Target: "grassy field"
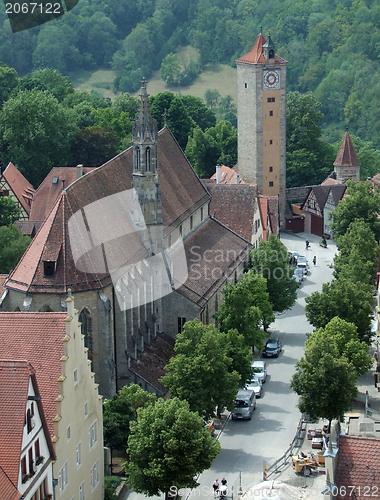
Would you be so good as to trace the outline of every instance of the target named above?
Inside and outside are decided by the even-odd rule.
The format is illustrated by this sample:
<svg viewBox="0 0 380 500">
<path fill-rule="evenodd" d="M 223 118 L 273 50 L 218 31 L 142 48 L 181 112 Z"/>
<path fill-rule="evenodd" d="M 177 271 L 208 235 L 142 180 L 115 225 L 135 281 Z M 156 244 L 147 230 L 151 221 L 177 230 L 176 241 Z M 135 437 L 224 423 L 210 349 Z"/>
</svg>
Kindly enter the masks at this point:
<svg viewBox="0 0 380 500">
<path fill-rule="evenodd" d="M 204 100 L 204 94 L 207 89 L 217 89 L 222 96 L 231 95 L 236 102 L 237 94 L 236 69 L 226 65 L 207 65 L 205 70 L 196 80 L 192 85 L 185 87 L 169 87 L 160 79 L 159 71 L 155 72 L 149 80 L 148 88 L 151 95 L 155 95 L 160 92 L 168 91 L 169 90 L 176 94 L 185 95 L 193 95 Z M 75 89 L 88 91 L 95 90 L 99 91 L 104 97 L 114 98 L 113 87 L 113 81 L 115 77 L 115 73 L 111 70 L 104 69 L 93 72 L 84 70 L 71 76 Z"/>
</svg>

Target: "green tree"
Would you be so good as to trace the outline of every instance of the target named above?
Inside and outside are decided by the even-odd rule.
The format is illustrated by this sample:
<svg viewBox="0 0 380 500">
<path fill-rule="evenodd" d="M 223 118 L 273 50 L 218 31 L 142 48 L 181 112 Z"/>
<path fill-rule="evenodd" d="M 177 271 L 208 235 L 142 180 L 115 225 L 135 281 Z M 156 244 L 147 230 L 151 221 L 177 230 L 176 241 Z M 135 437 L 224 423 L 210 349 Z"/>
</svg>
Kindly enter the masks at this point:
<svg viewBox="0 0 380 500">
<path fill-rule="evenodd" d="M 229 367 L 230 373 L 237 372 L 240 376 L 240 385 L 243 386 L 247 380 L 250 380 L 252 376 L 252 369 L 251 365 L 252 361 L 252 355 L 251 348 L 246 343 L 244 336 L 238 332 L 235 328 L 226 332 L 225 334 L 227 338 L 227 346 L 226 355 L 233 361 Z"/>
<path fill-rule="evenodd" d="M 53 96 L 47 91 L 32 90 L 30 91 L 22 91 L 5 103 L 0 113 L 0 130 L 7 152 L 4 156 L 6 161 L 13 161 L 19 169 L 32 184 L 37 187 L 54 165 L 66 165 L 70 159 L 70 144 L 75 131 L 75 125 L 71 123 L 69 110 L 63 108 Z"/>
<path fill-rule="evenodd" d="M 268 296 L 266 279 L 250 270 L 243 275 L 239 282 L 235 284 L 231 283 L 225 286 L 222 291 L 224 299 L 214 316 L 220 324 L 220 328 L 222 332 L 227 332 L 232 329 L 235 329 L 244 336 L 247 345 L 252 346 L 256 346 L 261 352 L 266 334 L 261 327 L 267 328 L 274 319 L 273 309 Z"/>
<path fill-rule="evenodd" d="M 139 99 L 127 93 L 123 93 L 119 92 L 116 96 L 112 103 L 111 107 L 116 110 L 120 113 L 123 112 L 128 113 L 131 120 L 135 119 L 139 106 Z"/>
<path fill-rule="evenodd" d="M 169 389 L 172 396 L 188 401 L 191 410 L 197 412 L 206 420 L 214 416 L 216 407 L 221 408 L 226 407 L 231 411 L 234 407 L 234 401 L 240 382 L 240 375 L 235 371 L 231 372 L 232 360 L 227 354 L 233 350 L 228 344 L 228 338 L 212 325 L 204 325 L 197 320 L 185 322 L 183 330 L 177 337 L 175 348 L 176 355 L 171 358 L 165 369 L 167 373 L 161 378 L 161 382 Z"/>
<path fill-rule="evenodd" d="M 305 299 L 306 303 L 305 310 L 308 321 L 316 328 L 324 328 L 333 318 L 337 316 L 356 325 L 360 340 L 370 344 L 371 336 L 371 325 L 373 317 L 372 308 L 373 298 L 369 286 L 360 282 L 355 282 L 345 279 L 338 279 L 322 285 L 322 292 L 315 292 Z"/>
<path fill-rule="evenodd" d="M 203 131 L 216 125 L 216 114 L 207 107 L 200 98 L 190 95 L 185 95 L 180 97 L 181 100 L 188 114 L 201 129 Z"/>
<path fill-rule="evenodd" d="M 0 197 L 0 226 L 8 226 L 14 223 L 20 216 L 20 211 L 17 202 L 10 197 Z"/>
<path fill-rule="evenodd" d="M 330 225 L 335 237 L 339 238 L 345 234 L 350 224 L 356 219 L 362 219 L 369 226 L 375 237 L 378 243 L 380 240 L 380 220 L 378 216 L 380 212 L 380 192 L 378 188 L 373 186 L 370 182 L 357 184 L 353 181 L 349 180 L 347 183 L 346 193 L 344 197 L 339 203 L 335 211 L 330 214 L 331 221 Z"/>
<path fill-rule="evenodd" d="M 65 98 L 74 94 L 74 87 L 70 78 L 61 74 L 58 70 L 46 68 L 35 71 L 30 75 L 29 74 L 20 79 L 16 89 L 13 94 L 26 90 L 32 90 L 34 89 L 44 91 L 48 91 L 61 103 Z"/>
<path fill-rule="evenodd" d="M 11 225 L 12 226 L 0 226 L 0 274 L 7 274 L 15 267 L 29 245 L 31 241 L 30 237 L 19 232 L 15 226 Z"/>
<path fill-rule="evenodd" d="M 267 242 L 261 240 L 258 248 L 252 250 L 250 257 L 250 267 L 257 273 L 262 275 L 267 281 L 267 290 L 269 295 L 269 299 L 275 312 L 282 312 L 292 307 L 296 301 L 297 295 L 297 284 L 293 277 L 293 268 L 289 263 L 289 259 L 287 250 L 273 234 L 270 234 Z"/>
<path fill-rule="evenodd" d="M 327 324 L 325 328 L 319 328 L 315 333 L 309 334 L 306 344 L 306 350 L 316 342 L 321 346 L 326 346 L 331 344 L 335 345 L 338 351 L 339 355 L 345 357 L 350 364 L 354 367 L 357 376 L 363 375 L 371 368 L 373 360 L 372 357 L 368 352 L 368 345 L 364 342 L 360 341 L 358 335 L 356 326 L 352 323 L 349 323 L 339 317 L 335 317 Z"/>
<path fill-rule="evenodd" d="M 317 184 L 321 182 L 330 174 L 334 160 L 335 160 L 333 147 L 321 140 L 322 130 L 320 126 L 320 122 L 323 116 L 320 110 L 321 104 L 316 100 L 311 92 L 304 94 L 297 92 L 288 92 L 287 97 L 286 144 L 287 154 L 286 158 L 287 168 L 287 186 L 290 187 Z"/>
<path fill-rule="evenodd" d="M 207 106 L 212 110 L 219 104 L 221 97 L 220 92 L 216 89 L 207 89 L 205 92 L 205 101 Z"/>
<path fill-rule="evenodd" d="M 132 127 L 132 123 L 129 117 L 129 113 L 124 111 L 120 111 L 116 108 L 112 107 L 108 108 L 93 110 L 92 113 L 94 117 L 94 126 L 102 128 L 108 128 L 113 131 L 115 135 L 120 142 L 129 136 L 129 139 L 131 139 Z"/>
<path fill-rule="evenodd" d="M 298 406 L 302 413 L 307 413 L 313 419 L 325 418 L 330 421 L 340 417 L 343 421 L 344 415 L 352 406 L 352 400 L 357 394 L 356 379 L 357 375 L 354 368 L 345 357 L 340 356 L 337 346 L 333 343 L 315 342 L 306 349 L 304 356 L 296 364 L 296 371 L 291 380 L 290 387 L 300 396 Z"/>
<path fill-rule="evenodd" d="M 199 485 L 194 478 L 200 473 L 209 468 L 220 451 L 220 443 L 212 437 L 198 413 L 190 411 L 188 402 L 176 398 L 165 400 L 159 399 L 155 405 L 139 409 L 137 421 L 131 423 L 131 434 L 128 441 L 128 452 L 129 460 L 124 465 L 130 484 L 135 491 L 151 496 L 163 493 L 168 497 L 169 492 L 175 496 L 178 489 L 187 487 L 193 488 Z"/>
<path fill-rule="evenodd" d="M 334 258 L 334 276 L 338 279 L 342 277 L 350 278 L 353 281 L 360 281 L 371 285 L 376 275 L 379 251 L 379 246 L 371 229 L 362 219 L 356 219 L 349 225 L 345 234 L 336 238 L 336 241 L 339 248 L 339 252 Z"/>
<path fill-rule="evenodd" d="M 16 70 L 0 62 L 0 109 L 3 103 L 3 102 L 7 100 L 13 89 L 17 86 L 18 82 L 18 75 Z"/>
<path fill-rule="evenodd" d="M 100 166 L 115 156 L 116 156 L 119 142 L 114 132 L 107 127 L 88 127 L 80 130 L 76 133 L 71 145 L 71 156 L 75 164 L 82 164 L 85 166 Z"/>
<path fill-rule="evenodd" d="M 220 146 L 216 139 L 205 132 L 203 132 L 200 127 L 196 127 L 190 136 L 185 150 L 185 154 L 193 167 L 200 178 L 208 178 L 212 176 L 214 172 L 220 156 Z"/>
<path fill-rule="evenodd" d="M 143 407 L 154 404 L 156 400 L 155 395 L 145 391 L 136 384 L 132 384 L 128 386 L 125 386 L 110 398 L 103 401 L 103 418 L 104 440 L 105 445 L 115 450 L 126 451 L 128 443 L 128 438 L 130 434 L 130 422 L 136 420 L 137 416 L 137 409 Z"/>
<path fill-rule="evenodd" d="M 181 69 L 177 55 L 170 52 L 163 60 L 161 64 L 160 73 L 160 78 L 164 81 L 169 85 L 174 85 L 178 84 L 178 80 L 181 70 Z"/>
</svg>

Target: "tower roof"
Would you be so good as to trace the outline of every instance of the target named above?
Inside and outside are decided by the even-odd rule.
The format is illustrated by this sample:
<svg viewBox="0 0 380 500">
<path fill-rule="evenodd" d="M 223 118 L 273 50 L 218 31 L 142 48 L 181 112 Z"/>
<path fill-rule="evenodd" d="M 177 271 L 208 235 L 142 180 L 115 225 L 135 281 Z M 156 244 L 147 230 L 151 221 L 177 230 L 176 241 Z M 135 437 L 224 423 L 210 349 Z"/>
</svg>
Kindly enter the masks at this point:
<svg viewBox="0 0 380 500">
<path fill-rule="evenodd" d="M 235 61 L 237 62 L 249 64 L 265 64 L 268 62 L 263 53 L 263 47 L 266 43 L 271 44 L 270 47 L 274 47 L 274 45 L 269 35 L 267 43 L 264 36 L 261 32 L 257 38 L 255 43 L 252 49 L 247 53 Z M 282 64 L 287 63 L 287 61 L 275 54 L 275 63 Z M 267 48 L 269 45 L 266 45 Z"/>
<path fill-rule="evenodd" d="M 357 167 L 361 165 L 359 161 L 353 144 L 350 136 L 348 132 L 346 132 L 340 148 L 335 161 L 333 165 L 337 167 Z"/>
</svg>

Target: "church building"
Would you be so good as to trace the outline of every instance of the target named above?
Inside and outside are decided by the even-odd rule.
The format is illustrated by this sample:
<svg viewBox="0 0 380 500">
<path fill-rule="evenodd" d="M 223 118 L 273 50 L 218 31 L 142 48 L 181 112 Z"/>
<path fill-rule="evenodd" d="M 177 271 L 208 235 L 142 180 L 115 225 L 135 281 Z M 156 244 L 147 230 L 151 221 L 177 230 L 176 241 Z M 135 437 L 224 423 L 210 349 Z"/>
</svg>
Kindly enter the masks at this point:
<svg viewBox="0 0 380 500">
<path fill-rule="evenodd" d="M 134 382 L 161 395 L 157 383 L 158 374 L 149 375 L 150 371 L 142 366 L 149 356 L 145 354 L 165 338 L 175 339 L 186 321 L 197 318 L 206 324 L 215 322 L 213 316 L 223 298 L 220 290 L 229 281 L 236 282 L 246 266 L 252 243 L 209 214 L 211 195 L 196 174 L 167 126 L 158 131 L 156 123 L 150 113 L 146 79 L 141 85 L 139 113 L 133 127 L 133 146 L 98 168 L 80 177 L 63 190 L 20 262 L 5 281 L 6 289 L 0 300 L 0 311 L 66 311 L 65 300 L 70 288 L 74 297 L 88 354 L 100 393 L 108 398 L 127 383 Z"/>
</svg>

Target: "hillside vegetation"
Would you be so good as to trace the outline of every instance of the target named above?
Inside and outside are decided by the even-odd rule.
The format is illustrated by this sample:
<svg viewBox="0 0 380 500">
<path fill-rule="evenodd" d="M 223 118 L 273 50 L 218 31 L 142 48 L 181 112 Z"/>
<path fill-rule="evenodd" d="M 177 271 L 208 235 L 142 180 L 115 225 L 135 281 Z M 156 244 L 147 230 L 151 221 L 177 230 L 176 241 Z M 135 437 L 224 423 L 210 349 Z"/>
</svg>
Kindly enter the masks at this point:
<svg viewBox="0 0 380 500">
<path fill-rule="evenodd" d="M 60 18 L 29 30 L 13 34 L 7 20 L 4 7 L 0 5 L 0 53 L 3 62 L 17 70 L 20 76 L 37 69 L 49 67 L 71 76 L 77 71 L 110 68 L 117 75 L 109 91 L 136 92 L 143 75 L 148 79 L 161 69 L 164 58 L 166 67 L 175 73 L 176 90 L 182 91 L 179 85 L 192 83 L 208 64 L 230 64 L 233 68 L 235 59 L 251 48 L 262 25 L 264 35 L 270 34 L 276 45 L 277 53 L 288 60 L 288 90 L 304 92 L 311 90 L 322 104 L 324 137 L 331 142 L 341 138 L 346 123 L 352 133 L 380 148 L 380 94 L 379 90 L 380 20 L 380 6 L 377 0 L 151 0 L 119 0 L 113 3 L 102 0 L 81 0 L 74 9 Z M 190 58 L 181 58 L 181 47 L 190 46 L 195 50 Z"/>
</svg>

